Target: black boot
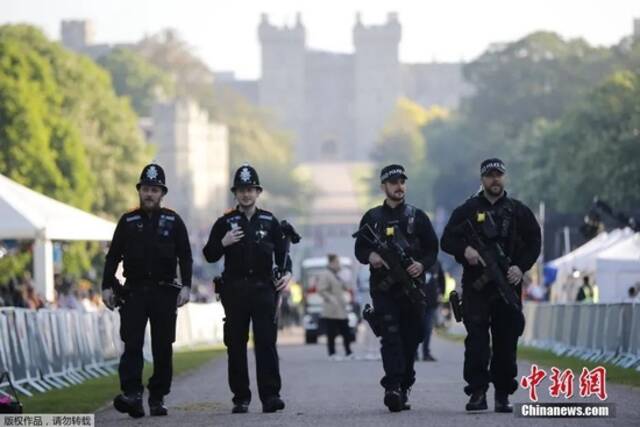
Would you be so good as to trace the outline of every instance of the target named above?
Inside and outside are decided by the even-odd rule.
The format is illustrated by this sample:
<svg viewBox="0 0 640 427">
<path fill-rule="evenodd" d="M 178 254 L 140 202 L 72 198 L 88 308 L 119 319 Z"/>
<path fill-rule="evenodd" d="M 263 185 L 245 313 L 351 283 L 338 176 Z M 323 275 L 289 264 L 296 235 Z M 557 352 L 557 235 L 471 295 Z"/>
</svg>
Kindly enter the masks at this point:
<svg viewBox="0 0 640 427">
<path fill-rule="evenodd" d="M 495 395 L 495 412 L 502 413 L 513 413 L 513 407 L 509 401 L 508 393 L 496 390 Z"/>
<path fill-rule="evenodd" d="M 239 402 L 235 402 L 232 411 L 233 414 L 240 414 L 247 413 L 249 408 L 249 402 L 247 401 L 241 401 Z"/>
<path fill-rule="evenodd" d="M 113 401 L 113 406 L 118 412 L 125 413 L 134 418 L 140 418 L 145 416 L 145 414 L 142 399 L 142 393 L 137 393 L 135 394 L 121 394 L 115 397 Z"/>
<path fill-rule="evenodd" d="M 390 389 L 386 390 L 384 398 L 384 403 L 391 412 L 398 412 L 402 410 L 404 405 L 403 402 L 402 393 L 400 389 Z"/>
<path fill-rule="evenodd" d="M 150 397 L 148 401 L 151 416 L 164 416 L 168 415 L 168 410 L 164 403 L 163 398 Z"/>
<path fill-rule="evenodd" d="M 471 396 L 468 403 L 466 405 L 466 411 L 472 411 L 485 410 L 488 408 L 486 398 L 486 393 L 483 391 L 474 391 Z"/>
<path fill-rule="evenodd" d="M 411 391 L 410 387 L 409 389 L 403 389 L 401 390 L 402 404 L 402 410 L 410 410 L 412 406 L 408 403 L 409 395 Z"/>
<path fill-rule="evenodd" d="M 274 396 L 267 399 L 263 402 L 263 413 L 272 413 L 278 410 L 282 410 L 285 408 L 285 404 L 283 400 L 278 396 Z"/>
</svg>

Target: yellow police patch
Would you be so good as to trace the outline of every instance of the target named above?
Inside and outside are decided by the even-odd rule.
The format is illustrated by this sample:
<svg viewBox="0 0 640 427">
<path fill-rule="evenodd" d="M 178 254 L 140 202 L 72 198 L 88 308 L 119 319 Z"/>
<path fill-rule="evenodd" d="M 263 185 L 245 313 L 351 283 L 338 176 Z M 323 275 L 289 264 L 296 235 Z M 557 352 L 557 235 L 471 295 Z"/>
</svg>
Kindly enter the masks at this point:
<svg viewBox="0 0 640 427">
<path fill-rule="evenodd" d="M 386 235 L 387 237 L 391 237 L 394 236 L 394 227 L 387 227 L 386 230 Z"/>
<path fill-rule="evenodd" d="M 486 218 L 486 216 L 485 212 L 478 212 L 477 215 L 477 222 L 480 223 L 484 222 Z"/>
</svg>

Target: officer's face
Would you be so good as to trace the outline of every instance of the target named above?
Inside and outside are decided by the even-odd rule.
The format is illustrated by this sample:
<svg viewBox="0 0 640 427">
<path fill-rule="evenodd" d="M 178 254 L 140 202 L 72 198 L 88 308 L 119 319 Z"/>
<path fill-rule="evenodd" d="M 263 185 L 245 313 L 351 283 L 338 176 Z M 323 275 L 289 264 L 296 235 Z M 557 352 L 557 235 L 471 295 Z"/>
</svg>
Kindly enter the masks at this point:
<svg viewBox="0 0 640 427">
<path fill-rule="evenodd" d="M 139 190 L 140 208 L 147 210 L 151 210 L 156 209 L 160 207 L 160 203 L 164 195 L 162 188 L 157 186 L 141 185 Z"/>
<path fill-rule="evenodd" d="M 381 186 L 386 195 L 390 200 L 397 201 L 401 201 L 405 198 L 406 188 L 407 188 L 405 179 L 401 178 L 392 178 L 381 184 Z"/>
<path fill-rule="evenodd" d="M 488 194 L 496 197 L 501 195 L 504 190 L 505 174 L 502 173 L 496 170 L 494 170 L 481 177 L 483 187 L 485 192 Z"/>
<path fill-rule="evenodd" d="M 256 202 L 260 194 L 260 190 L 256 188 L 252 187 L 240 187 L 236 189 L 235 194 L 237 200 L 240 206 L 246 208 L 251 208 Z"/>
</svg>

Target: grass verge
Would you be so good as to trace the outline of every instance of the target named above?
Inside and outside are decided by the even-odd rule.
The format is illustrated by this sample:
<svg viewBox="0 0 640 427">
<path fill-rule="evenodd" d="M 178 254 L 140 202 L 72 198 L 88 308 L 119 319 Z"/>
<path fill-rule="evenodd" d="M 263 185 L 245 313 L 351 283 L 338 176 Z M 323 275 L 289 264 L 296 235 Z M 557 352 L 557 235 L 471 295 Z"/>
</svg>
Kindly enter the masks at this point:
<svg viewBox="0 0 640 427">
<path fill-rule="evenodd" d="M 112 400 L 115 395 L 120 391 L 118 375 L 114 374 L 107 376 L 88 380 L 78 385 L 60 389 L 55 389 L 46 393 L 35 393 L 33 397 L 19 396 L 26 413 L 93 413 Z M 184 374 L 197 368 L 209 361 L 223 354 L 223 348 L 216 346 L 174 352 L 174 380 L 179 375 Z M 152 372 L 152 367 L 151 363 L 145 363 L 142 382 L 146 385 Z"/>
<path fill-rule="evenodd" d="M 634 369 L 627 369 L 608 363 L 591 362 L 575 357 L 571 357 L 559 356 L 550 351 L 539 349 L 534 347 L 518 345 L 518 359 L 538 364 L 540 366 L 546 368 L 556 367 L 561 370 L 570 369 L 573 371 L 577 378 L 585 367 L 590 370 L 598 366 L 604 366 L 607 371 L 606 382 L 631 386 L 640 388 L 640 373 Z M 462 343 L 464 340 L 464 336 L 450 333 L 438 330 L 438 335 L 446 339 Z"/>
</svg>

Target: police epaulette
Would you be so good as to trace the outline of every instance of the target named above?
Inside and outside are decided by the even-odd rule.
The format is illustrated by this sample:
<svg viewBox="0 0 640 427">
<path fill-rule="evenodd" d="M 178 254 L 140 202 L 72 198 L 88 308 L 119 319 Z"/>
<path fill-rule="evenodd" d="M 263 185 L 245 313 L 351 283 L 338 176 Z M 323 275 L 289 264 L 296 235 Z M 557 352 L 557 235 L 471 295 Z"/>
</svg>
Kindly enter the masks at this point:
<svg viewBox="0 0 640 427">
<path fill-rule="evenodd" d="M 135 214 L 137 215 L 127 216 L 125 219 L 126 222 L 130 222 L 138 220 L 139 220 L 143 217 L 139 214 Z"/>
<path fill-rule="evenodd" d="M 227 215 L 232 213 L 237 209 L 235 208 L 229 208 L 224 211 L 224 215 Z"/>
</svg>

